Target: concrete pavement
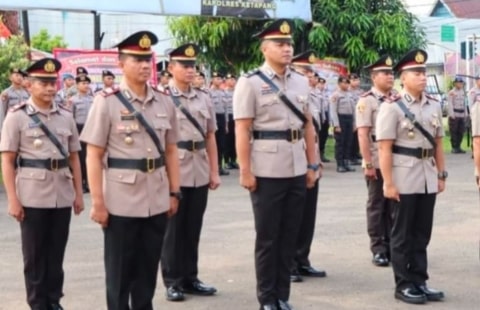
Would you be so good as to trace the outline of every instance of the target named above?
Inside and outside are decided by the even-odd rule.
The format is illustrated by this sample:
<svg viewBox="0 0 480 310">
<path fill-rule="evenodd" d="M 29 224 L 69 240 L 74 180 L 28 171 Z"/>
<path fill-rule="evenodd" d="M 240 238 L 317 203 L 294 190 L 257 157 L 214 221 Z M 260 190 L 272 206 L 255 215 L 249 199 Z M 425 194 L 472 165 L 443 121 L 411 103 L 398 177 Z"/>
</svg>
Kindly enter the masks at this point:
<svg viewBox="0 0 480 310">
<path fill-rule="evenodd" d="M 336 174 L 334 164 L 328 164 L 321 182 L 315 239 L 312 247 L 311 260 L 315 267 L 326 269 L 329 277 L 322 279 L 306 279 L 303 283 L 293 284 L 290 302 L 297 309 L 325 309 L 329 310 L 358 309 L 409 309 L 414 308 L 393 299 L 393 275 L 391 269 L 375 267 L 371 264 L 371 255 L 368 248 L 365 208 L 366 190 L 360 169 L 356 173 Z M 231 176 L 223 177 L 222 187 L 211 194 L 205 218 L 200 251 L 200 279 L 217 287 L 219 291 L 217 295 L 212 297 L 189 296 L 184 303 L 171 303 L 164 300 L 164 289 L 160 275 L 155 300 L 155 309 L 193 309 L 197 310 L 230 309 L 258 309 L 256 298 L 253 256 L 254 228 L 250 201 L 247 192 L 238 186 L 238 174 L 234 171 Z M 429 249 L 429 272 L 431 276 L 430 286 L 446 291 L 445 302 L 430 303 L 423 307 L 430 309 L 480 309 L 480 273 L 479 250 L 480 217 L 479 194 L 473 182 L 473 161 L 466 155 L 447 155 L 447 167 L 450 174 L 446 192 L 438 196 L 432 240 Z M 89 196 L 85 195 L 87 211 L 79 217 L 72 218 L 70 237 L 65 260 L 65 296 L 62 302 L 66 310 L 106 310 L 103 262 L 103 238 L 100 228 L 88 219 Z M 18 224 L 7 216 L 5 194 L 0 195 L 0 310 L 26 310 L 19 230 Z"/>
</svg>

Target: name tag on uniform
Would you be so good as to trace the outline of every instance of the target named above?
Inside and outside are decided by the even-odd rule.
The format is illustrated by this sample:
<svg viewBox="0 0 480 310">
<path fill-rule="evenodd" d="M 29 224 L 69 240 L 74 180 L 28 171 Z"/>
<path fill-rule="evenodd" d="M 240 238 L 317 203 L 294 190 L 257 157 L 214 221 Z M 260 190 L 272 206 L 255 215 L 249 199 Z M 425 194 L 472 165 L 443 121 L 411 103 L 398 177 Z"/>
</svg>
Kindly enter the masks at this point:
<svg viewBox="0 0 480 310">
<path fill-rule="evenodd" d="M 121 119 L 122 121 L 131 120 L 135 120 L 135 115 L 131 114 L 129 115 L 121 115 Z"/>
<path fill-rule="evenodd" d="M 35 128 L 39 127 L 39 124 L 35 122 L 32 122 L 28 124 L 28 128 Z"/>
</svg>

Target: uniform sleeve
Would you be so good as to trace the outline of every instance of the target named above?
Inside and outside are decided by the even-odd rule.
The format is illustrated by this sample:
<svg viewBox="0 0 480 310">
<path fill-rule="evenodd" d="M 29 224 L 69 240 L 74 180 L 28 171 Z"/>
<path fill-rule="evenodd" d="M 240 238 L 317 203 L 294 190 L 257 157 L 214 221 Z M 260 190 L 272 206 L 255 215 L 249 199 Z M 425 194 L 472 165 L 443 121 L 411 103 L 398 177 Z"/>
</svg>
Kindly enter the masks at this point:
<svg viewBox="0 0 480 310">
<path fill-rule="evenodd" d="M 72 133 L 69 140 L 68 151 L 71 152 L 77 152 L 81 150 L 81 147 L 79 138 L 79 134 L 77 129 L 76 124 L 71 114 L 67 116 L 70 123 L 70 126 Z"/>
<path fill-rule="evenodd" d="M 215 132 L 217 129 L 216 115 L 214 107 L 212 102 L 209 96 L 208 95 L 204 95 L 205 99 L 207 102 L 207 106 L 209 111 L 210 117 L 211 118 L 207 120 L 207 133 L 210 132 Z"/>
<path fill-rule="evenodd" d="M 329 107 L 331 122 L 334 127 L 339 127 L 339 120 L 337 110 L 338 100 L 338 96 L 335 94 L 333 94 L 330 98 L 330 102 Z"/>
<path fill-rule="evenodd" d="M 13 152 L 18 152 L 20 144 L 21 133 L 20 129 L 18 113 L 12 112 L 7 114 L 4 120 L 1 132 L 0 143 L 0 152 L 8 151 Z"/>
<path fill-rule="evenodd" d="M 480 103 L 478 102 L 477 102 L 472 105 L 470 110 L 471 116 L 472 133 L 472 137 L 480 136 Z"/>
<path fill-rule="evenodd" d="M 470 106 L 474 106 L 473 105 L 475 102 L 475 95 L 476 95 L 474 90 L 470 90 L 470 92 L 468 94 L 468 102 Z"/>
<path fill-rule="evenodd" d="M 167 104 L 167 109 L 169 120 L 171 127 L 172 128 L 168 130 L 166 134 L 165 141 L 166 144 L 175 144 L 178 142 L 179 136 L 179 130 L 178 121 L 176 115 L 176 110 L 175 106 L 173 102 L 167 102 L 172 99 L 168 97 L 166 98 Z"/>
<path fill-rule="evenodd" d="M 233 96 L 233 111 L 234 119 L 250 119 L 255 118 L 255 110 L 256 98 L 254 90 L 252 85 L 247 77 L 241 77 L 238 81 Z"/>
<path fill-rule="evenodd" d="M 379 112 L 376 121 L 376 141 L 383 140 L 394 140 L 397 138 L 397 134 L 398 114 L 395 107 L 395 103 L 385 103 L 380 105 Z"/>
<path fill-rule="evenodd" d="M 105 97 L 101 96 L 96 96 L 93 104 L 90 110 L 85 124 L 80 137 L 80 140 L 86 143 L 94 145 L 103 148 L 107 147 L 108 137 L 110 133 L 111 121 L 109 113 L 109 106 Z"/>
<path fill-rule="evenodd" d="M 373 106 L 371 102 L 369 101 L 367 97 L 361 97 L 358 101 L 355 111 L 356 128 L 365 127 L 371 127 L 373 126 L 372 119 Z"/>
</svg>

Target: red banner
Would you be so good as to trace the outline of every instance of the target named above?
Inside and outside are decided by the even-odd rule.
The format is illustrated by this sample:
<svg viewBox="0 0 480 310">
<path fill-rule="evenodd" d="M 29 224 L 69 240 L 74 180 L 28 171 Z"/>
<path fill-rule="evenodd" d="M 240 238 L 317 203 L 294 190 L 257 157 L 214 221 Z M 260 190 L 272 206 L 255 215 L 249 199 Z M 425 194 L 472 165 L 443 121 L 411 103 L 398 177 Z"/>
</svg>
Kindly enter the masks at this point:
<svg viewBox="0 0 480 310">
<path fill-rule="evenodd" d="M 102 78 L 102 70 L 110 70 L 115 76 L 115 83 L 118 84 L 121 80 L 123 74 L 121 70 L 118 66 L 118 52 L 115 50 L 102 51 L 96 50 L 84 50 L 62 49 L 56 49 L 53 50 L 54 57 L 60 61 L 62 65 L 61 71 L 59 73 L 59 86 L 61 86 L 61 76 L 65 73 L 71 73 L 75 78 L 76 72 L 76 68 L 80 66 L 86 68 L 88 75 L 92 81 L 91 86 L 92 90 L 103 87 Z M 155 57 L 153 54 L 152 61 L 152 69 L 151 84 L 156 86 L 156 66 Z"/>
</svg>

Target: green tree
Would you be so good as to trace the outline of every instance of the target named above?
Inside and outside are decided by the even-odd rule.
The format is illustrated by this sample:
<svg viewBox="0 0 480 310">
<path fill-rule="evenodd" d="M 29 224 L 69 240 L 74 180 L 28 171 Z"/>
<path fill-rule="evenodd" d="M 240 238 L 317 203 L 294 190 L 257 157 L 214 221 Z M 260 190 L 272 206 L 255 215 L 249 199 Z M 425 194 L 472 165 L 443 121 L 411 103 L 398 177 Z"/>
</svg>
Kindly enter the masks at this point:
<svg viewBox="0 0 480 310">
<path fill-rule="evenodd" d="M 9 77 L 10 73 L 10 69 L 15 68 L 26 68 L 29 62 L 28 57 L 29 48 L 26 44 L 24 40 L 23 36 L 12 36 L 0 44 L 0 90 L 7 88 L 10 84 Z"/>
<path fill-rule="evenodd" d="M 31 38 L 31 45 L 32 47 L 45 52 L 52 53 L 53 49 L 56 48 L 64 48 L 68 47 L 62 36 L 58 35 L 52 37 L 48 32 L 46 29 L 41 29 L 39 33 Z"/>
<path fill-rule="evenodd" d="M 423 47 L 425 43 L 423 30 L 416 25 L 417 20 L 413 15 L 406 11 L 400 0 L 311 0 L 313 19 L 313 23 L 307 24 L 300 20 L 295 21 L 296 27 L 295 50 L 300 51 L 306 49 L 308 45 L 315 50 L 319 57 L 332 56 L 346 59 L 347 64 L 352 71 L 356 71 L 382 54 L 387 53 L 397 58 L 412 47 Z M 177 43 L 194 42 L 200 45 L 204 53 L 199 58 L 214 68 L 230 67 L 239 70 L 247 70 L 259 64 L 262 59 L 258 49 L 258 40 L 252 39 L 252 35 L 261 29 L 265 22 L 227 18 L 195 17 L 168 18 L 168 26 Z"/>
</svg>

